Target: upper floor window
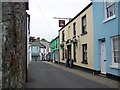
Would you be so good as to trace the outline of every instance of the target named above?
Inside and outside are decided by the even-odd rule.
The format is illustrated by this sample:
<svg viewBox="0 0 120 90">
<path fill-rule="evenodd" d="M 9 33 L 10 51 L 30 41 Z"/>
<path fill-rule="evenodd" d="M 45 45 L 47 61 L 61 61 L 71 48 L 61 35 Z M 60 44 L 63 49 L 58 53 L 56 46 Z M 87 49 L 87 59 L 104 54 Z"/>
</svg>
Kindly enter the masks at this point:
<svg viewBox="0 0 120 90">
<path fill-rule="evenodd" d="M 76 22 L 74 22 L 73 25 L 73 35 L 76 36 Z"/>
<path fill-rule="evenodd" d="M 69 25 L 68 30 L 68 39 L 70 39 L 70 31 L 71 27 Z"/>
<path fill-rule="evenodd" d="M 105 4 L 105 8 L 106 12 L 105 10 L 106 14 L 106 18 L 113 17 L 111 16 L 115 15 L 115 4 L 114 0 L 106 0 Z"/>
<path fill-rule="evenodd" d="M 32 46 L 32 52 L 39 52 L 40 50 L 38 49 L 40 48 L 36 46 Z"/>
<path fill-rule="evenodd" d="M 64 41 L 64 36 L 65 38 L 64 32 L 63 30 L 62 33 L 62 41 Z"/>
<path fill-rule="evenodd" d="M 85 14 L 82 18 L 82 34 L 86 34 L 87 32 L 86 27 L 87 29 L 86 17 L 86 16 Z"/>
<path fill-rule="evenodd" d="M 58 41 L 56 39 L 56 48 L 58 48 Z"/>
</svg>

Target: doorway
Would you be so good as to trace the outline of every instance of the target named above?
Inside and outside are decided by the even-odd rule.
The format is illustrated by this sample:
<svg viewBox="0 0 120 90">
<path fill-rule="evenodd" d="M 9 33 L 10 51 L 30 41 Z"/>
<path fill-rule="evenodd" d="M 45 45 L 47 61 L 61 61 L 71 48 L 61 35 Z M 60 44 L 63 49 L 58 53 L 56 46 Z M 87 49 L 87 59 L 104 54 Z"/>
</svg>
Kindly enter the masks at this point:
<svg viewBox="0 0 120 90">
<path fill-rule="evenodd" d="M 102 74 L 106 74 L 106 44 L 105 40 L 101 40 L 100 48 L 101 50 L 101 72 Z"/>
<path fill-rule="evenodd" d="M 67 45 L 68 56 L 67 54 L 68 57 L 67 57 L 70 62 L 71 56 L 71 45 Z"/>
</svg>

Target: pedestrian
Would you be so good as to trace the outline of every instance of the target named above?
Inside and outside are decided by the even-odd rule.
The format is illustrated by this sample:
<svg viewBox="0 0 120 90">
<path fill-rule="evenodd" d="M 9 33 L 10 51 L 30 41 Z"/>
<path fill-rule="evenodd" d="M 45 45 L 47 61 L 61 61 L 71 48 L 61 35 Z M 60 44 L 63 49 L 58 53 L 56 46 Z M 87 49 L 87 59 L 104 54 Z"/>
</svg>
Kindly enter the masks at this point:
<svg viewBox="0 0 120 90">
<path fill-rule="evenodd" d="M 67 57 L 66 62 L 66 67 L 69 67 L 69 59 Z"/>
<path fill-rule="evenodd" d="M 73 68 L 73 59 L 70 59 L 70 68 Z"/>
</svg>

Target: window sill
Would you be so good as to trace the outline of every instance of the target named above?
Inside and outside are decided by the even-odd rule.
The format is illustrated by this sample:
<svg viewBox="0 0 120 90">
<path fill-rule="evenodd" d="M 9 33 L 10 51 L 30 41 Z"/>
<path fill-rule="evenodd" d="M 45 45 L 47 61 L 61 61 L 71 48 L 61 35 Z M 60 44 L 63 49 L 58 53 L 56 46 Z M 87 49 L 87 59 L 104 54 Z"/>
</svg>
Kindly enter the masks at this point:
<svg viewBox="0 0 120 90">
<path fill-rule="evenodd" d="M 76 62 L 77 62 L 75 58 L 73 61 Z"/>
<path fill-rule="evenodd" d="M 82 33 L 81 36 L 85 35 L 86 34 L 88 33 L 86 32 L 84 33 Z"/>
<path fill-rule="evenodd" d="M 87 61 L 83 61 L 80 63 L 84 64 L 88 64 L 88 62 Z"/>
<path fill-rule="evenodd" d="M 109 66 L 111 67 L 109 68 L 120 69 L 120 65 L 117 65 L 113 64 Z"/>
<path fill-rule="evenodd" d="M 76 38 L 76 35 L 74 35 L 73 38 Z"/>
<path fill-rule="evenodd" d="M 116 18 L 116 15 L 114 15 L 110 17 L 103 21 L 103 23 L 105 23 Z"/>
</svg>

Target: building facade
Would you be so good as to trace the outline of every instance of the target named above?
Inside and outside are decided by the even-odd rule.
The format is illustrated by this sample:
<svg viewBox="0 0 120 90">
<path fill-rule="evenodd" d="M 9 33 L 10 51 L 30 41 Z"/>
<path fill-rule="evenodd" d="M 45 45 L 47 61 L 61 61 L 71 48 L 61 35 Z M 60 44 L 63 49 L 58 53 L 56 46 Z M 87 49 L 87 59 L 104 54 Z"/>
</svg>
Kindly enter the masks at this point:
<svg viewBox="0 0 120 90">
<path fill-rule="evenodd" d="M 35 39 L 33 36 L 34 40 L 32 38 L 31 42 L 32 40 L 31 45 L 31 60 L 33 61 L 37 61 L 44 60 L 45 57 L 44 52 L 43 54 L 41 50 L 47 48 L 41 43 L 40 42 L 40 38 Z"/>
<path fill-rule="evenodd" d="M 53 62 L 55 62 L 59 63 L 60 62 L 59 59 L 59 36 L 56 37 L 56 38 L 52 40 L 50 44 L 51 52 L 51 58 Z"/>
<path fill-rule="evenodd" d="M 60 62 L 65 63 L 70 62 L 68 61 L 73 60 L 74 64 L 79 66 L 82 67 L 90 69 L 94 69 L 94 47 L 93 42 L 94 44 L 93 39 L 93 22 L 92 7 L 92 3 L 91 3 L 87 6 L 78 14 L 69 22 L 63 27 L 59 30 L 60 46 L 60 50 L 59 48 L 60 54 Z"/>
<path fill-rule="evenodd" d="M 43 59 L 49 61 L 50 49 L 50 42 L 49 42 L 43 38 L 43 39 L 40 40 L 40 43 L 44 45 L 46 48 L 43 48 L 41 51 L 44 55 L 45 58 Z"/>
<path fill-rule="evenodd" d="M 111 75 L 120 76 L 120 50 L 119 46 L 120 40 L 120 31 L 119 33 L 120 27 L 120 1 L 115 0 L 117 1 L 115 2 L 110 2 L 107 0 L 102 0 L 99 3 L 94 0 L 93 1 L 93 9 L 94 25 L 94 69 L 100 73 L 102 73 L 108 75 L 108 74 Z"/>
</svg>

